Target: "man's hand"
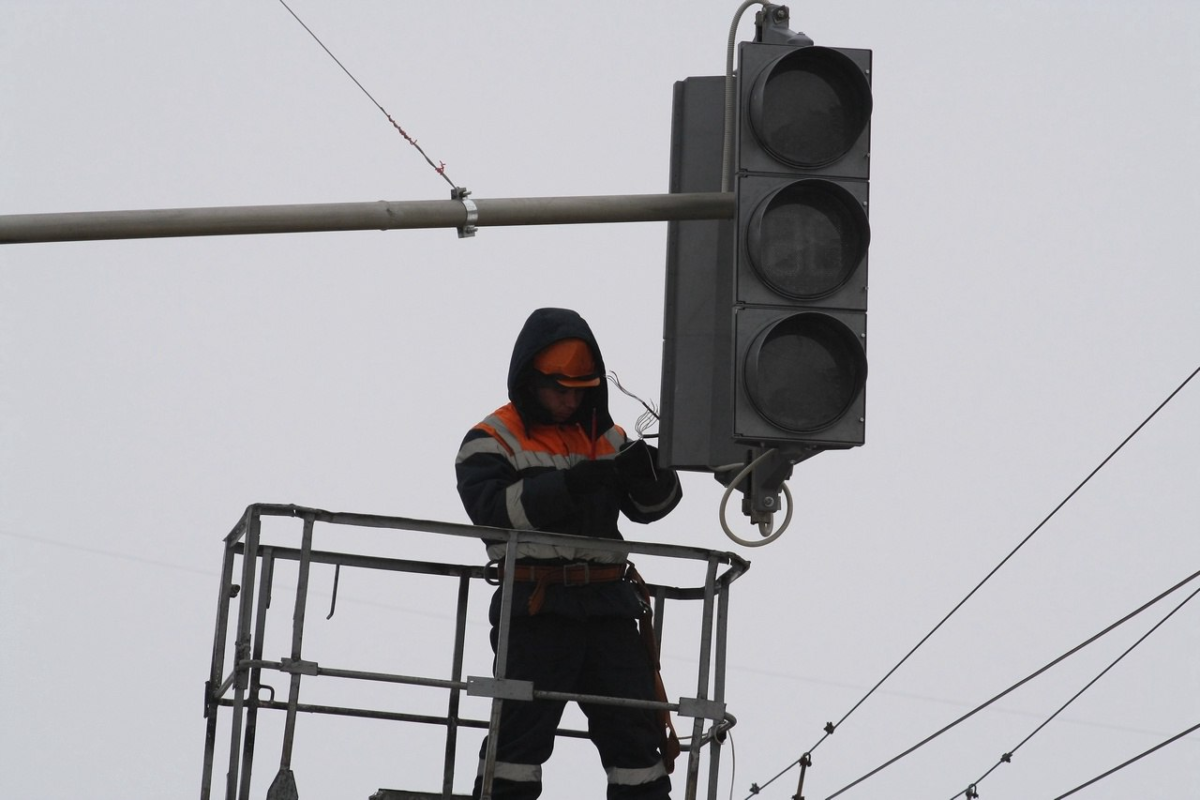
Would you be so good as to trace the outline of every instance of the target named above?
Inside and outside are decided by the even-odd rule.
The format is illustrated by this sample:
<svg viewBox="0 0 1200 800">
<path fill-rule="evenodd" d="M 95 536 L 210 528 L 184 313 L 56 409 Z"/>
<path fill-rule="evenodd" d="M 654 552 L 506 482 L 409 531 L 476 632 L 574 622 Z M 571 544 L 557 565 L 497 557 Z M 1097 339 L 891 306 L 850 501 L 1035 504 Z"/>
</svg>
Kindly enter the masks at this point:
<svg viewBox="0 0 1200 800">
<path fill-rule="evenodd" d="M 574 495 L 586 494 L 608 488 L 615 487 L 618 483 L 616 464 L 611 458 L 604 460 L 586 460 L 565 471 L 564 478 L 568 491 Z"/>
<path fill-rule="evenodd" d="M 623 448 L 615 460 L 617 479 L 624 488 L 654 485 L 658 480 L 657 457 L 657 449 L 650 445 L 642 438 Z"/>
</svg>

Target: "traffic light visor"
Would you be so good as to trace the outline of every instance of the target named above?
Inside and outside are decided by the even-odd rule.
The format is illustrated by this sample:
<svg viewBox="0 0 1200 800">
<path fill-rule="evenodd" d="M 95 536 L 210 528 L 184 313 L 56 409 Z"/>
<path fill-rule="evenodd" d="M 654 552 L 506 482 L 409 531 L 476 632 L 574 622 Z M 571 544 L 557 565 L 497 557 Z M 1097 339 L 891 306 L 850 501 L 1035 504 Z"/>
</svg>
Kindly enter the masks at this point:
<svg viewBox="0 0 1200 800">
<path fill-rule="evenodd" d="M 870 85 L 862 69 L 847 56 L 836 50 L 813 46 L 788 51 L 757 75 L 749 102 L 750 119 L 755 134 L 765 149 L 782 162 L 799 168 L 813 168 L 827 165 L 841 158 L 851 150 L 869 123 L 872 106 Z"/>
<path fill-rule="evenodd" d="M 863 345 L 849 328 L 837 319 L 820 313 L 804 312 L 783 317 L 766 326 L 758 333 L 746 357 L 744 380 L 748 397 L 761 415 L 777 428 L 800 434 L 819 432 L 841 420 L 865 387 L 867 365 Z"/>
<path fill-rule="evenodd" d="M 779 294 L 799 301 L 826 297 L 844 286 L 862 263 L 868 249 L 870 234 L 868 219 L 862 204 L 838 184 L 822 180 L 802 180 L 787 184 L 764 197 L 755 209 L 746 234 L 748 251 L 752 265 L 762 281 Z"/>
</svg>

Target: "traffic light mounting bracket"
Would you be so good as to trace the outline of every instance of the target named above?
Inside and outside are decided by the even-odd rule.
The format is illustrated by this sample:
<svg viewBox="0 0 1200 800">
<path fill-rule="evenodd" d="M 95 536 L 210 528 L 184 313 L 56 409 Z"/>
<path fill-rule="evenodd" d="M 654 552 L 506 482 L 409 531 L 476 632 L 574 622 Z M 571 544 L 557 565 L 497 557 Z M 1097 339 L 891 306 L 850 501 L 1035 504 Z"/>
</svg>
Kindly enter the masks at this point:
<svg viewBox="0 0 1200 800">
<path fill-rule="evenodd" d="M 789 6 L 769 4 L 765 4 L 755 15 L 755 42 L 764 43 L 803 46 L 810 46 L 814 44 L 813 40 L 803 33 L 790 30 L 790 11 Z"/>
</svg>

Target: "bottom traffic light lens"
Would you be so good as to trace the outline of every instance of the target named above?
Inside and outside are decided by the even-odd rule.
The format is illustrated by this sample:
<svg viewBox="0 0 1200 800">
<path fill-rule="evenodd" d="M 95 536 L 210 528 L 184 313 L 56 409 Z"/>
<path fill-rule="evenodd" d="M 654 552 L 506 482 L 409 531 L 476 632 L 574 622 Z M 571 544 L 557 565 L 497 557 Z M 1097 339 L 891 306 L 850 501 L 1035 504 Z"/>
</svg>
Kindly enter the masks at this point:
<svg viewBox="0 0 1200 800">
<path fill-rule="evenodd" d="M 818 313 L 802 313 L 789 316 L 771 324 L 759 333 L 747 355 L 744 377 L 748 396 L 761 415 L 778 428 L 797 433 L 816 432 L 837 422 L 844 416 L 865 386 L 866 362 L 863 345 L 851 330 L 834 318 Z"/>
</svg>

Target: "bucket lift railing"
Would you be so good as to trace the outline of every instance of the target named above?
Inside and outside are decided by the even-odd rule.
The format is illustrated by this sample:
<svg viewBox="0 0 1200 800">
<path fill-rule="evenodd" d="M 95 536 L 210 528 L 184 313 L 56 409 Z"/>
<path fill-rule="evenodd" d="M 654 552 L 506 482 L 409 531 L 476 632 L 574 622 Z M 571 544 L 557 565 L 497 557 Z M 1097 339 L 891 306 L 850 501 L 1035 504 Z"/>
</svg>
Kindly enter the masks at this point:
<svg viewBox="0 0 1200 800">
<path fill-rule="evenodd" d="M 441 793 L 381 792 L 376 797 L 452 797 L 458 728 L 487 728 L 491 733 L 484 763 L 484 797 L 488 797 L 494 771 L 496 730 L 503 702 L 549 699 L 667 710 L 693 720 L 687 759 L 685 798 L 697 798 L 702 745 L 709 744 L 708 799 L 716 800 L 720 751 L 726 732 L 737 720 L 724 709 L 725 662 L 730 584 L 748 569 L 749 563 L 735 554 L 677 545 L 598 539 L 539 532 L 509 530 L 388 516 L 333 512 L 291 505 L 251 504 L 225 540 L 210 676 L 205 685 L 206 732 L 201 800 L 210 800 L 220 708 L 231 709 L 228 768 L 224 796 L 226 800 L 249 800 L 259 709 L 286 713 L 279 769 L 266 800 L 290 800 L 299 797 L 290 763 L 298 713 L 303 712 L 439 725 L 447 729 Z M 656 639 L 661 642 L 667 600 L 702 600 L 696 696 L 670 703 L 547 691 L 504 677 L 513 593 L 513 572 L 507 570 L 502 579 L 501 609 L 494 677 L 462 677 L 470 580 L 495 581 L 495 569 L 485 566 L 448 564 L 313 549 L 315 523 L 400 530 L 505 542 L 508 559 L 514 561 L 518 543 L 535 543 L 706 562 L 705 585 L 687 588 L 648 584 L 654 600 Z M 435 678 L 323 666 L 301 657 L 310 568 L 313 563 L 335 565 L 335 586 L 341 567 L 452 577 L 458 582 L 453 661 L 449 678 Z M 302 676 L 395 683 L 443 689 L 448 693 L 446 717 L 299 702 Z M 265 627 L 276 561 L 297 561 L 298 569 L 290 654 L 275 661 L 264 658 Z M 260 542 L 262 517 L 293 517 L 304 521 L 299 548 Z M 489 720 L 461 719 L 458 705 L 462 693 L 492 699 Z M 275 670 L 290 677 L 287 702 L 275 699 L 274 690 L 262 683 L 262 670 Z M 233 602 L 237 600 L 233 658 L 226 664 Z M 558 736 L 587 737 L 585 732 L 560 729 Z M 240 584 L 234 581 L 240 558 Z"/>
</svg>

